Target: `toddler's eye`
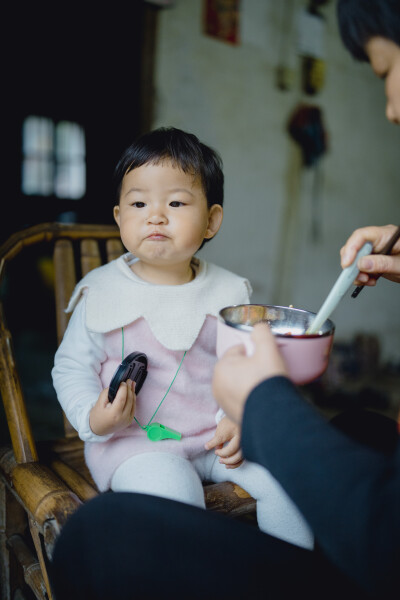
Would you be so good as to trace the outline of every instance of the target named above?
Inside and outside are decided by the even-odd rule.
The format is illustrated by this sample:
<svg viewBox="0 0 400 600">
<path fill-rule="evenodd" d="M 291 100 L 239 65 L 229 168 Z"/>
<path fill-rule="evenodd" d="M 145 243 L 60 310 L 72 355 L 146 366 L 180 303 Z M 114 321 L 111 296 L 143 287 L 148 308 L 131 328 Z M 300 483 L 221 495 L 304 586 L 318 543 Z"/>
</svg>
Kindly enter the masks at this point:
<svg viewBox="0 0 400 600">
<path fill-rule="evenodd" d="M 137 201 L 133 203 L 132 202 L 132 206 L 136 207 L 137 208 L 141 208 L 145 207 L 145 203 L 143 202 Z"/>
<path fill-rule="evenodd" d="M 170 204 L 171 207 L 177 207 L 184 206 L 184 203 L 180 201 L 172 201 Z"/>
</svg>

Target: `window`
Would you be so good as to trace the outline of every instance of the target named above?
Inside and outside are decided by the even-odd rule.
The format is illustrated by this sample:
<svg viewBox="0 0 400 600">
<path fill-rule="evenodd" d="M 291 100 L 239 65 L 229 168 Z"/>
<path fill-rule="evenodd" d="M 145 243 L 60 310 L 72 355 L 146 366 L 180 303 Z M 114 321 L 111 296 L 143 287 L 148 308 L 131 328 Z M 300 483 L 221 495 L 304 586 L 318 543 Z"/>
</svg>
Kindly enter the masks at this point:
<svg viewBox="0 0 400 600">
<path fill-rule="evenodd" d="M 47 117 L 29 116 L 24 120 L 22 135 L 22 148 L 23 152 L 21 189 L 25 195 L 54 196 L 65 199 L 79 199 L 83 197 L 86 191 L 85 135 L 83 128 L 77 123 L 66 121 L 61 121 L 57 123 Z"/>
</svg>

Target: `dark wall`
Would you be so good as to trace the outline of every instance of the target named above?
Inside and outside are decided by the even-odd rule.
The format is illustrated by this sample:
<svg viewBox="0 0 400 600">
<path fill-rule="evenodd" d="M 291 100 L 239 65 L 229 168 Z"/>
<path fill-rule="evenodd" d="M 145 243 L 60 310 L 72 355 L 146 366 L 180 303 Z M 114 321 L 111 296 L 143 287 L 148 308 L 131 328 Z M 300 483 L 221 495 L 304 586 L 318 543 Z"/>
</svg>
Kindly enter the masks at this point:
<svg viewBox="0 0 400 600">
<path fill-rule="evenodd" d="M 3 191 L 2 213 L 0 223 L 2 242 L 10 233 L 37 223 L 56 220 L 64 211 L 75 211 L 79 222 L 112 223 L 113 192 L 112 187 L 112 172 L 121 153 L 137 134 L 148 128 L 142 108 L 151 102 L 151 98 L 143 98 L 143 83 L 151 79 L 151 73 L 144 73 L 142 65 L 149 69 L 149 60 L 143 60 L 143 52 L 151 48 L 155 33 L 148 13 L 157 9 L 141 1 L 123 3 L 118 1 L 103 5 L 81 2 L 80 5 L 53 3 L 45 9 L 33 2 L 6 8 L 2 20 L 6 35 L 6 50 L 2 55 L 4 123 L 2 144 L 4 152 Z M 24 118 L 30 114 L 78 122 L 85 128 L 87 149 L 87 194 L 82 200 L 74 201 L 27 196 L 20 192 L 21 128 Z"/>
<path fill-rule="evenodd" d="M 151 124 L 153 54 L 157 9 L 142 0 L 124 3 L 117 1 L 100 5 L 81 1 L 78 7 L 70 3 L 49 3 L 44 10 L 43 4 L 34 2 L 2 6 L 2 51 L 0 55 L 3 120 L 1 129 L 3 154 L 0 214 L 0 245 L 10 234 L 32 225 L 57 220 L 63 212 L 74 211 L 79 222 L 94 223 L 112 223 L 112 208 L 114 204 L 112 174 L 119 156 L 138 134 L 148 129 Z M 61 435 L 62 417 L 52 384 L 51 373 L 56 345 L 54 294 L 40 267 L 47 258 L 46 250 L 39 245 L 13 260 L 1 284 L 1 289 L 24 393 L 35 436 L 44 439 Z M 86 130 L 87 192 L 82 200 L 72 201 L 23 195 L 20 190 L 21 154 L 21 129 L 24 118 L 29 115 L 46 116 L 54 119 L 78 122 Z M 5 416 L 0 401 L 0 443 L 8 437 Z"/>
</svg>

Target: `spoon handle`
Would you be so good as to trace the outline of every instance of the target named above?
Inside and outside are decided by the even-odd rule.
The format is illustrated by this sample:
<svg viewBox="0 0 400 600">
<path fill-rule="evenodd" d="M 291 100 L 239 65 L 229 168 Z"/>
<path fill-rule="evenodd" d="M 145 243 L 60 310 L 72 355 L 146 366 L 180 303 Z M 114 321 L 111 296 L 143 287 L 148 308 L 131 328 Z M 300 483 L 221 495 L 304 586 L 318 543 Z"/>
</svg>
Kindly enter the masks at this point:
<svg viewBox="0 0 400 600">
<path fill-rule="evenodd" d="M 322 306 L 311 324 L 305 334 L 313 334 L 317 333 L 322 325 L 335 309 L 343 296 L 347 291 L 351 285 L 359 271 L 357 267 L 357 263 L 359 259 L 372 253 L 372 243 L 366 242 L 357 254 L 353 263 L 344 269 L 338 278 Z"/>
</svg>

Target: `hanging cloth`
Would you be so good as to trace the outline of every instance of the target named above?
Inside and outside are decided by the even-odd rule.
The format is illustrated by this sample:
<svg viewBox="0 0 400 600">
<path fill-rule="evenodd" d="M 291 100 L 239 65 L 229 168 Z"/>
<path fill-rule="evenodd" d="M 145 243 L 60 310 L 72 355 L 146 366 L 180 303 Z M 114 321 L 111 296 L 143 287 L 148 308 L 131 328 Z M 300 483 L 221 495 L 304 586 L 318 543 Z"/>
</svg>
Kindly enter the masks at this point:
<svg viewBox="0 0 400 600">
<path fill-rule="evenodd" d="M 290 118 L 288 124 L 288 130 L 290 135 L 295 142 L 299 144 L 302 153 L 303 163 L 305 167 L 313 169 L 314 175 L 312 198 L 312 213 L 311 234 L 314 241 L 318 240 L 321 230 L 320 207 L 322 192 L 322 172 L 320 166 L 320 159 L 326 153 L 327 147 L 327 134 L 323 122 L 322 112 L 320 108 L 316 106 L 301 104 L 295 109 Z"/>
</svg>

